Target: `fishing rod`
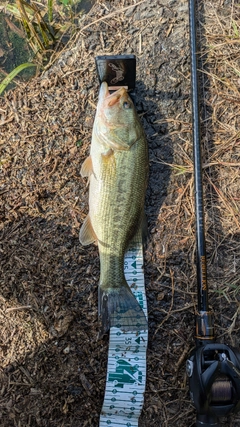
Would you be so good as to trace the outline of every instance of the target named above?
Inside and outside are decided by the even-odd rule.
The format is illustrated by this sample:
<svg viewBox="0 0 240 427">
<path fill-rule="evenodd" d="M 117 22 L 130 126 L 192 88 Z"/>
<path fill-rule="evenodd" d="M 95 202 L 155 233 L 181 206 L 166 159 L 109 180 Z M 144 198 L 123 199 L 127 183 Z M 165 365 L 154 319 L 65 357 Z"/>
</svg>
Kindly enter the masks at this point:
<svg viewBox="0 0 240 427">
<path fill-rule="evenodd" d="M 201 133 L 199 99 L 197 39 L 197 31 L 196 6 L 197 0 L 189 0 L 189 19 L 191 66 L 192 123 L 194 170 L 195 203 L 196 238 L 197 293 L 198 297 L 197 312 L 195 316 L 195 332 L 196 346 L 194 350 L 187 361 L 186 370 L 189 380 L 190 395 L 197 412 L 196 423 L 196 427 L 202 427 L 221 426 L 219 418 L 240 410 L 240 354 L 238 349 L 231 347 L 227 345 L 215 342 L 215 337 L 213 321 L 213 315 L 209 308 L 207 274 L 206 249 L 204 222 L 203 193 L 201 151 Z"/>
</svg>

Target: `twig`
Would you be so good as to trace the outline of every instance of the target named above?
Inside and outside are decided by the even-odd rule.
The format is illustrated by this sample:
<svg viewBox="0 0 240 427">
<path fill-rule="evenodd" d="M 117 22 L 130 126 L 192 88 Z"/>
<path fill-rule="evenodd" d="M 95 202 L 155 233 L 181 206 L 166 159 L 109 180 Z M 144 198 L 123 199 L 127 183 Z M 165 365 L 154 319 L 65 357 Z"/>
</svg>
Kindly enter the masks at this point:
<svg viewBox="0 0 240 427">
<path fill-rule="evenodd" d="M 113 16 L 131 8 L 133 8 L 145 2 L 147 0 L 142 0 L 132 5 L 121 8 L 123 9 L 118 9 L 110 13 L 109 14 L 97 19 L 86 25 L 81 29 L 81 32 L 88 28 L 96 23 L 97 23 Z"/>
<path fill-rule="evenodd" d="M 11 307 L 6 309 L 6 313 L 12 312 L 14 311 L 27 310 L 32 308 L 32 306 L 28 305 L 24 306 Z"/>
</svg>

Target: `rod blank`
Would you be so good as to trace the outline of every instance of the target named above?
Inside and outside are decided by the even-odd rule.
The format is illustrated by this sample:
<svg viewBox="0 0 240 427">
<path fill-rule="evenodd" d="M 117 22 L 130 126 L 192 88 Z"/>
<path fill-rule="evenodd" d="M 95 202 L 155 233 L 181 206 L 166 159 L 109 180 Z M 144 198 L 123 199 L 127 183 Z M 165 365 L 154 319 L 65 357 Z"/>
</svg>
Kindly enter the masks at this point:
<svg viewBox="0 0 240 427">
<path fill-rule="evenodd" d="M 196 10 L 196 4 L 195 0 L 189 0 L 189 13 L 190 35 L 191 65 L 192 106 L 192 125 L 193 143 L 194 165 L 195 200 L 196 229 L 197 257 L 197 271 L 198 293 L 198 311 L 209 311 L 208 302 L 207 270 L 206 263 L 206 253 L 205 232 L 204 221 L 203 198 L 202 171 L 201 148 L 200 108 L 199 107 L 199 90 L 197 66 L 197 59 Z"/>
</svg>

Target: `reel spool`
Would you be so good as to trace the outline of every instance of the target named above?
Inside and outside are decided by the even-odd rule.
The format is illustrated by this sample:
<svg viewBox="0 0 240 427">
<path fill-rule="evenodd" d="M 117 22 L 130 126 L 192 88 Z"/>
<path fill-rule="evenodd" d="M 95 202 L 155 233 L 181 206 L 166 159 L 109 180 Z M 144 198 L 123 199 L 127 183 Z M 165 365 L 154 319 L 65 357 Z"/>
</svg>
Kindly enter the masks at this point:
<svg viewBox="0 0 240 427">
<path fill-rule="evenodd" d="M 211 404 L 215 405 L 220 404 L 224 404 L 228 403 L 232 401 L 234 395 L 234 391 L 232 382 L 225 376 L 221 377 L 215 380 L 211 388 Z"/>
</svg>

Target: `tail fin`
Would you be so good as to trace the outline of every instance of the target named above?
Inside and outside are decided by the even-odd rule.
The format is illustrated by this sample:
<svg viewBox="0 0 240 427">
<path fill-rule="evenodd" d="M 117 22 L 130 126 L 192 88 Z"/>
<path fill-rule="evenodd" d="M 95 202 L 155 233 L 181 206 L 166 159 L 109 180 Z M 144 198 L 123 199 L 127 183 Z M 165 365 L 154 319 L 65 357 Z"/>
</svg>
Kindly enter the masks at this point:
<svg viewBox="0 0 240 427">
<path fill-rule="evenodd" d="M 101 322 L 101 329 L 100 334 L 104 335 L 112 327 L 118 327 L 125 332 L 129 331 L 133 332 L 147 329 L 147 319 L 142 309 L 130 289 L 126 283 L 122 287 L 105 290 L 99 286 L 99 297 L 98 301 L 99 306 L 98 311 Z"/>
</svg>

